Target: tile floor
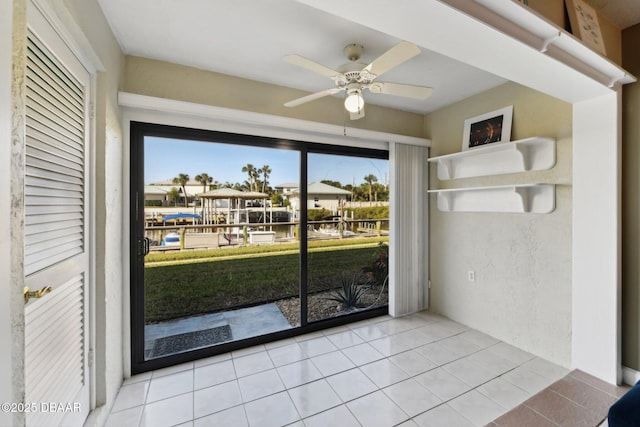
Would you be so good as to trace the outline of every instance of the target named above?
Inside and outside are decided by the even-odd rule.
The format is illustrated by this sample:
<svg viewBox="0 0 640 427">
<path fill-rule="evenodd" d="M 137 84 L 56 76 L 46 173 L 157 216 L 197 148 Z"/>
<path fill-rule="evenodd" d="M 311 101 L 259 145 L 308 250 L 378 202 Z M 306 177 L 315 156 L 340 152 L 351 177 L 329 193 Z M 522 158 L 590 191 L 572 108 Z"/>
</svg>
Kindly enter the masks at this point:
<svg viewBox="0 0 640 427">
<path fill-rule="evenodd" d="M 398 319 L 386 316 L 297 337 L 134 376 L 123 383 L 106 424 L 110 426 L 289 426 L 299 427 L 354 426 L 454 426 L 458 427 L 487 425 L 568 374 L 567 370 L 479 332 L 444 318 L 424 312 Z"/>
<path fill-rule="evenodd" d="M 578 370 L 575 370 L 492 422 L 488 427 L 514 427 L 533 426 L 540 427 L 569 426 L 609 426 L 606 421 L 600 424 L 607 415 L 609 408 L 621 397 L 631 389 L 630 385 L 614 386 Z"/>
</svg>

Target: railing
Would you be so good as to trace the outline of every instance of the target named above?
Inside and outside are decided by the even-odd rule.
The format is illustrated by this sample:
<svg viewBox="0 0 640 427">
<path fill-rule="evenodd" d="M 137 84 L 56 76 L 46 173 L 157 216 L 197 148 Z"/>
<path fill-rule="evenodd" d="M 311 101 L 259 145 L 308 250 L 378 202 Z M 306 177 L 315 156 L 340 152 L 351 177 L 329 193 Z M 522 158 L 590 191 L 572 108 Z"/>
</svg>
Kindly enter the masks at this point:
<svg viewBox="0 0 640 427">
<path fill-rule="evenodd" d="M 268 223 L 211 224 L 148 226 L 144 228 L 146 237 L 151 240 L 151 250 L 166 250 L 212 248 L 241 244 L 242 245 L 291 241 L 299 239 L 299 222 L 274 222 Z M 355 236 L 381 236 L 388 233 L 388 219 L 347 219 L 345 220 L 332 220 L 308 221 L 307 235 L 309 239 L 318 239 L 341 238 Z M 181 236 L 178 244 L 162 246 L 161 243 L 169 232 L 176 232 Z"/>
</svg>

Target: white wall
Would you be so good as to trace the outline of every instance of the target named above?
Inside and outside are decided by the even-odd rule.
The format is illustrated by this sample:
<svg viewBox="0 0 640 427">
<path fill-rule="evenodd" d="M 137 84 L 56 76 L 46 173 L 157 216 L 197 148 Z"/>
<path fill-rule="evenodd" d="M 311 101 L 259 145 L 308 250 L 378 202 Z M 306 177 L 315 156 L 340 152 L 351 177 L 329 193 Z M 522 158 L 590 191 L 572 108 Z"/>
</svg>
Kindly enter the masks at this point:
<svg viewBox="0 0 640 427">
<path fill-rule="evenodd" d="M 574 109 L 574 138 L 573 157 L 575 161 L 574 207 L 573 230 L 574 237 L 573 258 L 573 366 L 612 383 L 621 382 L 620 305 L 621 243 L 620 239 L 621 219 L 620 162 L 621 145 L 620 138 L 620 107 L 618 94 L 614 92 L 609 95 L 575 104 Z"/>
<path fill-rule="evenodd" d="M 514 105 L 512 140 L 535 136 L 549 136 L 557 139 L 557 165 L 548 171 L 446 181 L 438 181 L 433 167 L 431 173 L 431 188 L 443 188 L 520 183 L 556 183 L 556 210 L 550 214 L 462 213 L 439 212 L 435 203 L 431 204 L 430 234 L 431 310 L 437 312 L 546 359 L 567 367 L 571 366 L 572 203 L 572 138 L 571 105 L 514 83 L 509 83 L 428 115 L 426 121 L 426 135 L 432 139 L 432 157 L 461 150 L 464 120 L 508 105 Z M 467 273 L 475 270 L 476 282 L 468 282 Z"/>
<path fill-rule="evenodd" d="M 12 349 L 11 328 L 11 271 L 10 256 L 6 256 L 11 253 L 10 236 L 10 193 L 4 189 L 0 194 L 0 253 L 6 254 L 0 258 L 0 348 L 6 350 L 0 352 L 0 402 L 12 402 L 12 376 L 13 366 L 10 352 L 5 349 Z M 0 6 L 0 180 L 5 183 L 10 182 L 11 158 L 11 107 L 12 103 L 11 90 L 12 19 L 13 1 L 1 1 Z M 0 411 L 0 425 L 11 425 L 11 414 Z"/>
</svg>

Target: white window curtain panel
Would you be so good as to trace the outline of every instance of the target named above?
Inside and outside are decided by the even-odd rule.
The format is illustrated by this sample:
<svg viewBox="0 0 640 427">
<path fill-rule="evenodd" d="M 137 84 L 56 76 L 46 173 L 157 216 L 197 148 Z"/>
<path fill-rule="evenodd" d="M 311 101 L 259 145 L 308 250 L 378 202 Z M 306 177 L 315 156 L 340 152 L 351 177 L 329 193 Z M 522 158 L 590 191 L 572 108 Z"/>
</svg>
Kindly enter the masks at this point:
<svg viewBox="0 0 640 427">
<path fill-rule="evenodd" d="M 428 147 L 389 142 L 391 173 L 391 200 L 390 221 L 391 225 L 390 242 L 389 290 L 390 294 L 389 307 L 389 314 L 398 317 L 417 312 L 428 308 L 428 223 Z"/>
</svg>

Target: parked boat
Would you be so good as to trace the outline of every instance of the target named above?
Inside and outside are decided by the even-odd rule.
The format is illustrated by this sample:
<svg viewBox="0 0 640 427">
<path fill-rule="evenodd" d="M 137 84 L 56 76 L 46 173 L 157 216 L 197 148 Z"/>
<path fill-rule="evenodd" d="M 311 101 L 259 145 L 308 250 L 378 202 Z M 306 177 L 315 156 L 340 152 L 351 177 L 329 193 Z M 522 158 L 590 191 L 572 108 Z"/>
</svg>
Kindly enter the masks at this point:
<svg viewBox="0 0 640 427">
<path fill-rule="evenodd" d="M 169 232 L 163 239 L 161 243 L 161 246 L 180 246 L 180 237 L 179 233 L 175 232 Z"/>
</svg>

